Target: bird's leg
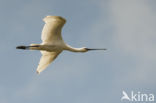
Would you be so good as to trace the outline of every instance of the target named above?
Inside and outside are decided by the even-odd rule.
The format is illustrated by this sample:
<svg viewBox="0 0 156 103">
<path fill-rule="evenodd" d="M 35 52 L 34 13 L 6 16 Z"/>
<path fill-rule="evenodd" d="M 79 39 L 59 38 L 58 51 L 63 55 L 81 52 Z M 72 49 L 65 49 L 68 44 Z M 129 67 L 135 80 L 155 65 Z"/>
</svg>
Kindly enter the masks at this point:
<svg viewBox="0 0 156 103">
<path fill-rule="evenodd" d="M 36 48 L 41 47 L 39 45 L 35 45 L 33 46 L 17 46 L 16 49 L 22 49 L 27 50 L 31 49 L 32 50 L 36 50 Z"/>
</svg>

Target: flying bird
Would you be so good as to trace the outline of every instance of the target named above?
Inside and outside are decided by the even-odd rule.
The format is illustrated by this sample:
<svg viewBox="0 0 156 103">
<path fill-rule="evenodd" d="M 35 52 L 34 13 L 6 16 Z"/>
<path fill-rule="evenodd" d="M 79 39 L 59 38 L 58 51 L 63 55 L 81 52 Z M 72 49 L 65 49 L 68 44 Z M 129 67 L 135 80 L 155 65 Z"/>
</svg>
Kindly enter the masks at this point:
<svg viewBox="0 0 156 103">
<path fill-rule="evenodd" d="M 73 52 L 85 52 L 93 50 L 107 50 L 105 49 L 95 49 L 83 47 L 81 48 L 74 48 L 69 45 L 65 43 L 61 35 L 61 32 L 62 28 L 66 22 L 66 21 L 63 17 L 57 16 L 47 16 L 42 20 L 46 23 L 45 24 L 43 28 L 41 37 L 42 43 L 40 44 L 30 44 L 30 46 L 17 46 L 16 49 L 33 50 L 40 50 L 42 55 L 41 59 L 40 60 L 39 64 L 37 68 L 37 73 L 39 74 L 44 70 L 45 70 L 50 63 L 55 60 L 55 59 L 63 50 L 67 50 Z"/>
</svg>

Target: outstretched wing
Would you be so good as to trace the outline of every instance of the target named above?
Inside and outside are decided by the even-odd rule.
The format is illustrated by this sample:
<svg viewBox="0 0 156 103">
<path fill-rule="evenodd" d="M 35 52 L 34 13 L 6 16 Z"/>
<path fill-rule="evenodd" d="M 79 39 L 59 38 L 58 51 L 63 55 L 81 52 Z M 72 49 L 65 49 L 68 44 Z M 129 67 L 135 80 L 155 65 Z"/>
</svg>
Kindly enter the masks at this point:
<svg viewBox="0 0 156 103">
<path fill-rule="evenodd" d="M 51 62 L 55 60 L 55 58 L 62 52 L 53 52 L 41 51 L 42 55 L 41 59 L 40 60 L 39 64 L 37 68 L 37 73 L 40 74 L 40 72 L 41 72 L 47 68 L 45 67 L 49 67 L 48 66 Z"/>
<path fill-rule="evenodd" d="M 42 44 L 51 44 L 57 41 L 62 40 L 61 31 L 62 28 L 66 21 L 65 19 L 59 16 L 46 16 L 43 20 L 45 23 L 44 27 L 43 27 L 41 39 L 42 39 Z"/>
</svg>

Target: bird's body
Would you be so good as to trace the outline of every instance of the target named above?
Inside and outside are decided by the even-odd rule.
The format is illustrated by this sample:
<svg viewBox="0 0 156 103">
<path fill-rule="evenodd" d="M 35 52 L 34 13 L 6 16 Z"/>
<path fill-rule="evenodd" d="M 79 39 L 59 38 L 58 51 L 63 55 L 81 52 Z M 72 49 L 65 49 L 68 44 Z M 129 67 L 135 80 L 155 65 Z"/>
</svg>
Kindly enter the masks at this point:
<svg viewBox="0 0 156 103">
<path fill-rule="evenodd" d="M 15 48 L 19 49 L 23 49 L 36 50 L 40 50 L 42 55 L 42 56 L 39 63 L 37 70 L 37 73 L 39 73 L 43 71 L 63 50 L 66 50 L 74 52 L 86 52 L 90 50 L 107 50 L 105 49 L 90 49 L 85 47 L 79 48 L 74 48 L 68 45 L 64 42 L 62 37 L 61 34 L 61 30 L 64 25 L 66 22 L 67 21 L 63 18 L 59 16 L 47 16 L 42 20 L 46 23 L 45 24 L 43 28 L 41 37 L 42 43 L 40 44 L 32 44 L 29 46 L 18 46 Z"/>
</svg>

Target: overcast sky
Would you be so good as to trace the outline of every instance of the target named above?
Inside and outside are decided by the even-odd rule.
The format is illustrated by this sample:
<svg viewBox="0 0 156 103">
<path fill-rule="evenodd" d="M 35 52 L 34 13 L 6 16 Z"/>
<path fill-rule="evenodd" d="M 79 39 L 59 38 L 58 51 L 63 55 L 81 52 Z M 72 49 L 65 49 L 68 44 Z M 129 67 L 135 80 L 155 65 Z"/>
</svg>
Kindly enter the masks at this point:
<svg viewBox="0 0 156 103">
<path fill-rule="evenodd" d="M 0 62 L 1 60 L 0 67 L 0 103 L 122 103 L 121 99 L 123 90 L 130 94 L 131 91 L 145 93 L 152 93 L 156 95 L 156 51 L 156 0 L 76 0 L 4 0 L 0 0 L 0 28 L 1 26 L 0 35 Z M 28 51 L 16 50 L 16 46 L 21 45 L 28 45 L 32 43 L 41 43 L 40 35 L 44 24 L 42 20 L 46 15 L 55 15 L 64 17 L 67 21 L 63 29 L 62 34 L 65 42 L 74 47 L 88 47 L 107 48 L 108 50 L 104 52 L 102 51 L 96 51 L 85 53 L 74 53 L 66 51 L 59 55 L 57 59 L 44 71 L 39 75 L 36 74 L 36 69 L 41 55 L 39 51 Z"/>
</svg>

